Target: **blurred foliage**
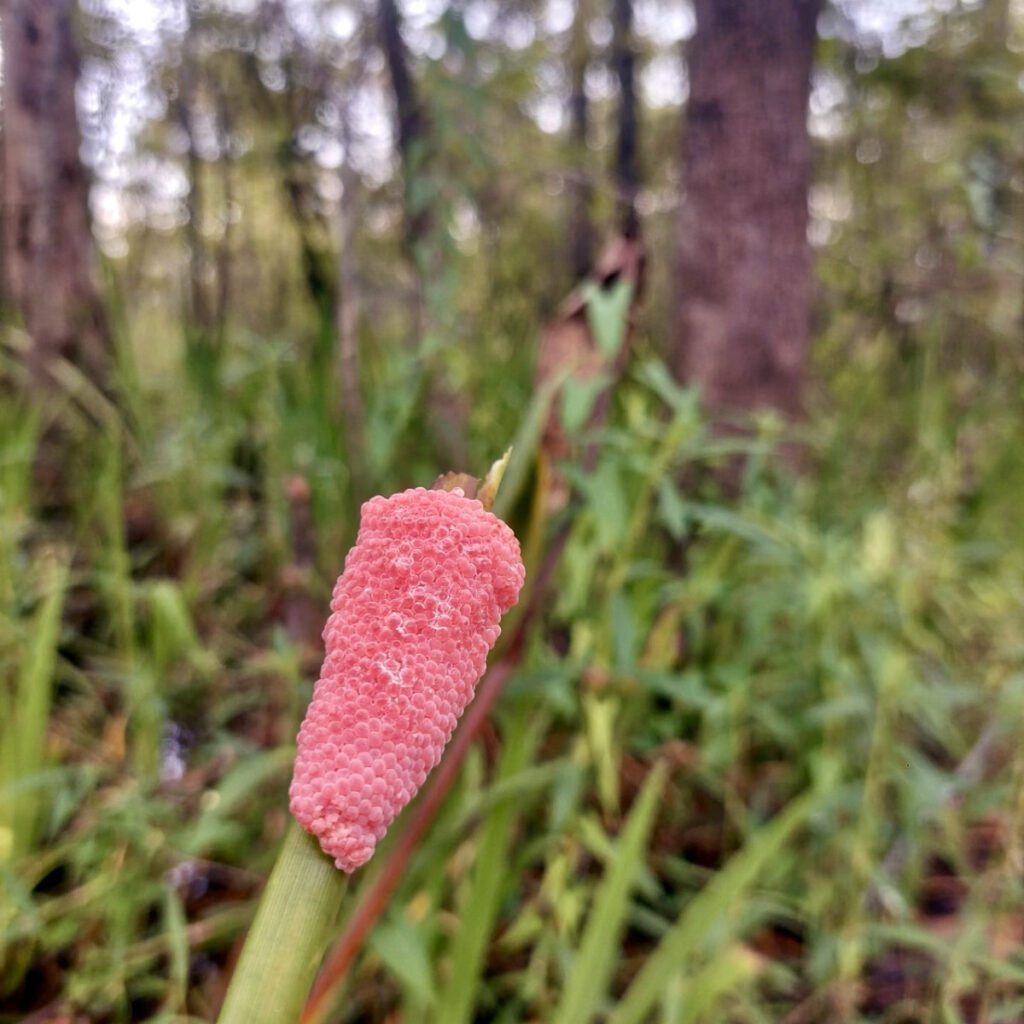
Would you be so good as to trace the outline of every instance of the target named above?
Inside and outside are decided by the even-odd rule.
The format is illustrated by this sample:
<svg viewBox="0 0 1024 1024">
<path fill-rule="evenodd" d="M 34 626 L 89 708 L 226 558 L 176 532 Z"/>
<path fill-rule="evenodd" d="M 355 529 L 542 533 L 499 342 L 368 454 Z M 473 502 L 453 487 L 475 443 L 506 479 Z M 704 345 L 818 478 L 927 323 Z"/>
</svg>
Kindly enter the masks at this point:
<svg viewBox="0 0 1024 1024">
<path fill-rule="evenodd" d="M 811 119 L 820 157 L 811 205 L 819 287 L 813 416 L 799 430 L 809 456 L 798 476 L 772 456 L 787 430 L 767 416 L 747 440 L 712 433 L 694 394 L 671 380 L 660 357 L 670 331 L 679 97 L 644 108 L 644 226 L 651 266 L 640 331 L 589 472 L 565 466 L 576 494 L 556 583 L 493 721 L 339 996 L 331 1021 L 475 1021 L 1018 1021 L 1024 1014 L 1022 847 L 1024 831 L 1023 430 L 1024 24 L 1018 4 L 909 4 L 877 34 L 850 2 L 825 13 Z M 83 3 L 85 136 L 94 169 L 106 292 L 119 336 L 118 408 L 73 380 L 45 403 L 21 397 L 17 331 L 5 333 L 0 358 L 0 1020 L 208 1020 L 284 828 L 292 740 L 318 666 L 315 640 L 292 613 L 305 600 L 320 615 L 356 527 L 360 500 L 344 421 L 334 327 L 339 164 L 351 160 L 359 177 L 360 374 L 369 483 L 376 492 L 429 483 L 441 470 L 429 413 L 428 360 L 465 407 L 466 469 L 482 471 L 532 419 L 534 339 L 571 282 L 566 244 L 568 143 L 546 112 L 567 93 L 565 13 L 466 2 L 412 17 L 409 36 L 438 151 L 424 188 L 444 227 L 431 278 L 445 331 L 423 359 L 402 235 L 402 194 L 385 132 L 386 80 L 361 11 L 330 4 L 169 4 L 144 32 L 119 6 Z M 592 15 L 595 221 L 612 222 L 606 172 L 613 99 L 603 66 L 604 16 Z M 125 151 L 99 98 L 121 73 L 153 102 Z M 664 6 L 638 4 L 646 67 L 678 59 Z M 197 318 L 193 281 L 211 301 L 227 287 L 222 322 Z M 296 515 L 295 477 L 309 484 L 309 526 Z M 338 119 L 350 116 L 359 144 L 337 150 Z M 189 144 L 177 100 L 187 93 L 195 124 Z M 739 456 L 743 473 L 732 488 L 720 482 Z"/>
</svg>

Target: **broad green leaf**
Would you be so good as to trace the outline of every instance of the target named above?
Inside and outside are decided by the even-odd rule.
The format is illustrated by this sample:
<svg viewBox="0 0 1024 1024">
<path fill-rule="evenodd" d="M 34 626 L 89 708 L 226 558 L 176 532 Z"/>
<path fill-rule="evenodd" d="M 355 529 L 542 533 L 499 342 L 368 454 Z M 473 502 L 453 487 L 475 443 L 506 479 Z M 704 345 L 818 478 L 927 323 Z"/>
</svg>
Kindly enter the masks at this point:
<svg viewBox="0 0 1024 1024">
<path fill-rule="evenodd" d="M 417 1001 L 428 1006 L 433 1006 L 436 998 L 431 962 L 414 923 L 403 919 L 390 921 L 375 929 L 370 939 L 370 945 L 389 969 L 403 984 Z"/>
</svg>

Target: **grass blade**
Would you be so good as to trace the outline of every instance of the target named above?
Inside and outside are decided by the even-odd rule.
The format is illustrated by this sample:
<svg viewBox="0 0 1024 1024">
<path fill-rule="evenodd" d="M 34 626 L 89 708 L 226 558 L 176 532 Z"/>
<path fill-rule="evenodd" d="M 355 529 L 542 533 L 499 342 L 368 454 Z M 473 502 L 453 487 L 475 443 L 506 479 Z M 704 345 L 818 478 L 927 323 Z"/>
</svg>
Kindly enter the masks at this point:
<svg viewBox="0 0 1024 1024">
<path fill-rule="evenodd" d="M 449 1024 L 463 1024 L 471 1020 L 487 947 L 509 879 L 507 850 L 521 802 L 507 798 L 488 815 L 483 826 L 472 879 L 462 907 L 465 911 L 452 948 L 452 970 L 441 997 L 437 1018 Z M 531 721 L 533 707 L 523 707 L 506 741 L 497 775 L 497 781 L 514 777 L 530 764 L 537 738 L 544 732 Z"/>
<path fill-rule="evenodd" d="M 653 823 L 665 776 L 664 766 L 658 765 L 650 774 L 636 801 L 616 846 L 616 854 L 601 883 L 558 1008 L 553 1018 L 554 1024 L 584 1024 L 594 1018 L 602 1003 L 611 981 L 620 947 L 620 938 L 629 907 L 629 899 L 643 866 L 648 836 Z"/>
<path fill-rule="evenodd" d="M 0 844 L 0 858 L 14 860 L 31 849 L 39 808 L 37 794 L 17 785 L 20 781 L 33 777 L 44 768 L 46 731 L 51 704 L 62 610 L 67 581 L 67 567 L 52 562 L 45 571 L 48 578 L 43 599 L 30 628 L 25 653 L 19 669 L 9 706 L 0 727 L 0 789 L 6 794 L 0 804 L 0 832 L 8 830 Z"/>
<path fill-rule="evenodd" d="M 707 953 L 706 936 L 711 924 L 731 914 L 768 865 L 774 861 L 797 828 L 803 823 L 817 800 L 817 793 L 808 793 L 798 799 L 750 838 L 741 851 L 734 855 L 707 886 L 693 898 L 646 963 L 609 1019 L 609 1024 L 643 1024 L 674 975 L 686 967 L 698 953 Z"/>
</svg>

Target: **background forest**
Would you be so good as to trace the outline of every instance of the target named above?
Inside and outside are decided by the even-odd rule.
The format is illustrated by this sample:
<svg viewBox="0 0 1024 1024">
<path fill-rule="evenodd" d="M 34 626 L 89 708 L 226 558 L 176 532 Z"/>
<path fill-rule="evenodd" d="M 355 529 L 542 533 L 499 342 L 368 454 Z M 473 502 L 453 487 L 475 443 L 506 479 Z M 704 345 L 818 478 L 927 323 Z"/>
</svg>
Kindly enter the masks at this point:
<svg viewBox="0 0 1024 1024">
<path fill-rule="evenodd" d="M 360 502 L 458 470 L 478 475 L 515 444 L 497 507 L 523 540 L 529 585 L 441 767 L 354 885 L 306 1021 L 379 1023 L 1010 1022 L 1024 1020 L 1024 347 L 1024 4 L 1011 0 L 15 0 L 2 3 L 2 329 L 0 333 L 0 1022 L 212 1021 L 285 828 L 295 733 L 319 668 L 330 588 L 355 537 Z"/>
</svg>

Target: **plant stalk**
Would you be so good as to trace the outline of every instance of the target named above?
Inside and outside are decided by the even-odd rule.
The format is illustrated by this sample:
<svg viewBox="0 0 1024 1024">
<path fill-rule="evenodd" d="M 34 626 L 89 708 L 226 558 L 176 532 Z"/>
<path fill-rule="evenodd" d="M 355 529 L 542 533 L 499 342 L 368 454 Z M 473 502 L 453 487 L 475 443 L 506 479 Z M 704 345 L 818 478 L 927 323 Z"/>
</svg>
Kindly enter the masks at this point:
<svg viewBox="0 0 1024 1024">
<path fill-rule="evenodd" d="M 320 849 L 315 839 L 292 822 L 260 901 L 259 907 L 228 989 L 217 1024 L 293 1024 L 299 1017 L 335 924 L 348 879 Z"/>
</svg>

